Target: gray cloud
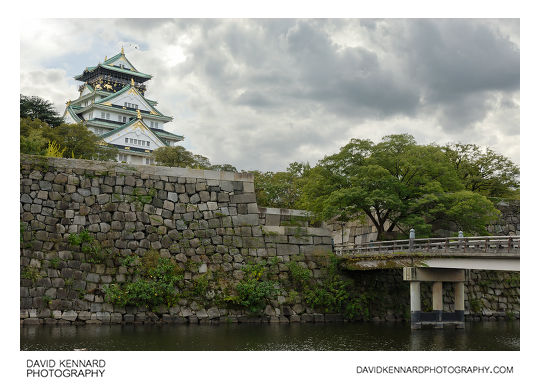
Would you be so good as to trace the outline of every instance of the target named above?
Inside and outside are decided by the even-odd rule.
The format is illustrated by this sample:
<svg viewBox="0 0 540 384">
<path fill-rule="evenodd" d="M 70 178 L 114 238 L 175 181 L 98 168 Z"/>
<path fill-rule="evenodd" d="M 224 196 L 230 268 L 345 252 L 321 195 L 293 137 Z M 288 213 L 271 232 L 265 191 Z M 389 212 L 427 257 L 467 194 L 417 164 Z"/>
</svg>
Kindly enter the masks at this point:
<svg viewBox="0 0 540 384">
<path fill-rule="evenodd" d="M 158 100 L 161 111 L 176 118 L 167 128 L 187 137 L 192 150 L 210 157 L 211 161 L 232 163 L 243 169 L 284 169 L 291 160 L 315 161 L 336 150 L 353 136 L 377 140 L 387 133 L 409 131 L 425 142 L 467 141 L 473 138 L 481 145 L 489 145 L 519 161 L 519 20 L 341 20 L 307 20 L 285 19 L 229 20 L 121 19 L 117 20 L 79 20 L 51 21 L 43 36 L 61 35 L 66 47 L 80 46 L 82 40 L 90 41 L 87 57 L 110 55 L 123 43 L 128 48 L 128 56 L 139 70 L 155 75 L 149 85 L 149 97 Z M 48 55 L 45 49 L 40 49 L 30 65 L 21 63 L 21 86 L 43 92 L 46 83 L 63 84 L 56 89 L 66 89 L 70 81 L 57 78 L 63 74 L 52 70 L 50 62 L 66 63 L 67 53 Z M 21 35 L 21 55 L 33 49 L 32 35 Z M 47 71 L 47 77 L 35 81 L 34 89 L 30 79 L 35 71 Z M 51 92 L 58 104 L 74 95 Z M 71 41 L 66 35 L 65 31 L 73 32 Z"/>
</svg>

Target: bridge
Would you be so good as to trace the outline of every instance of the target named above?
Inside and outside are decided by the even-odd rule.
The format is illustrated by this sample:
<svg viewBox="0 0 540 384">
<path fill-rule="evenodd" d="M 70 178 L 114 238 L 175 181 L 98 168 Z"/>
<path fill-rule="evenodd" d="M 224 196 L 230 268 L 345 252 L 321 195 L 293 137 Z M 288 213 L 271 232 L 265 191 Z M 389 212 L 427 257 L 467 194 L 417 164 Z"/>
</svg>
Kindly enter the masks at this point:
<svg viewBox="0 0 540 384">
<path fill-rule="evenodd" d="M 520 236 L 489 236 L 463 237 L 462 233 L 457 237 L 416 239 L 412 229 L 409 240 L 401 240 L 373 242 L 356 246 L 335 246 L 335 253 L 342 258 L 344 268 L 350 270 L 361 270 L 395 268 L 403 268 L 403 279 L 410 282 L 411 329 L 419 329 L 424 325 L 432 325 L 436 328 L 442 328 L 445 324 L 454 325 L 458 328 L 464 328 L 464 284 L 468 277 L 469 269 L 509 271 L 520 271 Z M 433 312 L 421 312 L 420 283 L 432 283 Z M 452 282 L 454 286 L 454 312 L 443 312 L 443 291 L 442 282 Z"/>
</svg>

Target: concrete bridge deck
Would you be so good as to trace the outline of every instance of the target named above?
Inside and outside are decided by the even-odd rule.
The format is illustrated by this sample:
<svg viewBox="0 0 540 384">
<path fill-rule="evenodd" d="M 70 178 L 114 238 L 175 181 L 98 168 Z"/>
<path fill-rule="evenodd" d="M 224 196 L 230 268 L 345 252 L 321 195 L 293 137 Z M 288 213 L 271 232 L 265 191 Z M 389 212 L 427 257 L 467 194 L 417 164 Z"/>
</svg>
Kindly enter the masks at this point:
<svg viewBox="0 0 540 384">
<path fill-rule="evenodd" d="M 408 267 L 417 267 L 463 269 L 473 269 L 515 271 L 520 271 L 520 236 L 482 236 L 480 237 L 462 237 L 415 239 L 375 242 L 357 246 L 341 246 L 335 247 L 336 254 L 344 259 L 344 268 L 352 270 L 377 269 Z"/>
</svg>

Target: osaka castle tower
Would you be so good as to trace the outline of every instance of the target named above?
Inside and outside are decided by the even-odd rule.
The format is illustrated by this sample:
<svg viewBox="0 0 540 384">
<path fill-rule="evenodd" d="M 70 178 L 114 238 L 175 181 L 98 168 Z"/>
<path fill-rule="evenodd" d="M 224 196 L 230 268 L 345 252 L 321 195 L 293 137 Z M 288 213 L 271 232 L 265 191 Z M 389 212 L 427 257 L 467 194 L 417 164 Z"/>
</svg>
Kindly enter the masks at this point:
<svg viewBox="0 0 540 384">
<path fill-rule="evenodd" d="M 84 83 L 79 86 L 79 96 L 76 100 L 67 102 L 63 118 L 66 123 L 77 123 L 82 122 L 91 131 L 102 138 L 104 142 L 119 149 L 118 161 L 134 164 L 153 164 L 152 152 L 156 149 L 165 146 L 171 146 L 175 143 L 181 141 L 183 137 L 164 130 L 164 124 L 171 121 L 173 117 L 165 116 L 155 108 L 158 102 L 148 99 L 144 96 L 146 89 L 145 81 L 150 80 L 152 76 L 138 71 L 126 57 L 123 48 L 120 53 L 95 66 L 84 69 L 83 73 L 74 78 Z"/>
</svg>

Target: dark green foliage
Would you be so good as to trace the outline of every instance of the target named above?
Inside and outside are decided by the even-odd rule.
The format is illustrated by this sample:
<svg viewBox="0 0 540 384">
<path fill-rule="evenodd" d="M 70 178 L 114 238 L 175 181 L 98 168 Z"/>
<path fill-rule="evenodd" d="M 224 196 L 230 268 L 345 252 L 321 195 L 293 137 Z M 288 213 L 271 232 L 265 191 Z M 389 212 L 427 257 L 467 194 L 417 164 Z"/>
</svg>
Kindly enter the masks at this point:
<svg viewBox="0 0 540 384">
<path fill-rule="evenodd" d="M 259 206 L 266 207 L 293 208 L 299 208 L 299 199 L 302 191 L 303 179 L 310 167 L 308 163 L 299 163 L 295 162 L 290 164 L 286 172 L 267 172 L 251 171 L 254 175 L 255 190 Z"/>
<path fill-rule="evenodd" d="M 171 146 L 158 148 L 153 153 L 155 159 L 158 164 L 173 167 L 195 168 L 204 169 L 209 169 L 211 165 L 208 158 L 200 155 L 194 154 L 183 147 L 178 145 L 179 146 Z"/>
<path fill-rule="evenodd" d="M 306 303 L 313 308 L 315 308 L 324 312 L 341 312 L 343 308 L 350 299 L 349 291 L 351 287 L 350 283 L 342 280 L 337 276 L 334 275 L 324 280 L 322 284 L 311 287 L 312 288 L 306 287 L 304 291 L 304 295 Z"/>
<path fill-rule="evenodd" d="M 343 313 L 346 318 L 350 319 L 361 317 L 365 319 L 369 317 L 369 309 L 370 299 L 367 294 L 356 295 L 353 290 L 353 284 L 349 281 L 343 279 L 339 273 L 339 259 L 334 255 L 329 255 L 326 261 L 327 274 L 325 279 L 319 281 L 312 279 L 310 271 L 306 268 L 293 261 L 287 264 L 293 283 L 303 294 L 305 302 L 312 308 L 325 313 Z"/>
<path fill-rule="evenodd" d="M 62 123 L 57 126 L 53 127 L 38 119 L 20 118 L 20 147 L 21 153 L 37 155 L 45 155 L 50 142 L 55 143 L 58 147 L 63 157 L 70 158 L 77 158 L 101 160 L 110 160 L 115 159 L 118 152 L 116 148 L 100 144 L 103 144 L 101 138 L 94 134 L 81 123 L 77 124 L 68 124 Z"/>
<path fill-rule="evenodd" d="M 177 286 L 179 282 L 183 281 L 183 272 L 173 260 L 163 257 L 154 257 L 156 253 L 150 251 L 147 257 L 143 258 L 143 263 L 139 270 L 140 276 L 137 280 L 120 285 L 115 283 L 105 289 L 107 301 L 120 306 L 130 305 L 139 306 L 145 306 L 151 309 L 161 305 L 172 306 L 177 302 L 180 296 Z"/>
<path fill-rule="evenodd" d="M 225 298 L 225 300 L 246 308 L 252 313 L 260 313 L 265 307 L 269 300 L 275 296 L 278 292 L 274 282 L 262 280 L 266 278 L 266 272 L 264 266 L 257 264 L 248 264 L 243 268 L 245 273 L 244 279 L 235 286 L 236 295 Z"/>
<path fill-rule="evenodd" d="M 309 269 L 305 268 L 301 266 L 295 261 L 290 261 L 292 262 L 287 263 L 292 280 L 297 287 L 301 288 L 305 286 L 309 281 L 311 277 L 311 273 L 310 273 Z"/>
<path fill-rule="evenodd" d="M 102 248 L 101 244 L 86 230 L 82 230 L 81 232 L 77 234 L 73 233 L 69 235 L 68 242 L 73 246 L 80 247 L 80 250 L 85 254 L 87 262 L 96 264 L 103 263 L 107 255 L 110 254 L 110 250 Z"/>
<path fill-rule="evenodd" d="M 27 97 L 29 96 L 20 95 L 20 118 L 29 118 L 33 120 L 38 119 L 53 127 L 59 126 L 64 121 L 59 115 L 50 101 L 41 98 L 37 96 Z"/>
<path fill-rule="evenodd" d="M 346 221 L 364 215 L 370 219 L 377 229 L 379 241 L 397 230 L 404 234 L 414 227 L 418 237 L 430 235 L 434 224 L 444 228 L 449 228 L 453 225 L 466 232 L 483 233 L 486 223 L 495 220 L 499 213 L 485 196 L 465 188 L 463 175 L 459 174 L 454 163 L 449 158 L 448 152 L 435 145 L 418 145 L 412 136 L 404 134 L 385 136 L 380 143 L 375 144 L 368 140 L 353 139 L 336 154 L 326 157 L 307 173 L 302 190 L 302 206 L 316 213 L 322 219 L 336 218 L 340 221 Z"/>
<path fill-rule="evenodd" d="M 23 269 L 21 273 L 21 278 L 30 280 L 34 283 L 42 277 L 40 273 L 36 268 L 26 266 L 28 267 L 23 268 Z"/>
<path fill-rule="evenodd" d="M 520 173 L 519 168 L 510 160 L 502 155 L 498 154 L 489 148 L 482 150 L 478 145 L 457 143 L 446 145 L 443 149 L 455 168 L 463 184 L 467 190 L 481 194 L 487 197 L 497 197 L 504 198 L 519 199 L 519 189 L 520 185 L 519 178 Z"/>
<path fill-rule="evenodd" d="M 233 172 L 238 172 L 237 168 L 230 164 L 216 164 L 210 166 L 210 169 L 215 170 Z"/>
<path fill-rule="evenodd" d="M 124 257 L 121 262 L 121 265 L 128 267 L 134 266 L 140 264 L 140 259 L 138 255 L 133 254 Z"/>
<path fill-rule="evenodd" d="M 473 299 L 469 301 L 470 305 L 470 310 L 474 313 L 480 313 L 482 309 L 482 303 L 480 299 Z"/>
<path fill-rule="evenodd" d="M 57 269 L 59 265 L 60 259 L 59 257 L 55 257 L 49 260 L 50 267 Z"/>
<path fill-rule="evenodd" d="M 247 308 L 250 312 L 255 313 L 261 312 L 265 308 L 267 301 L 277 293 L 274 283 L 269 281 L 262 281 L 251 278 L 241 282 L 236 286 L 237 296 L 234 301 L 235 303 Z"/>
</svg>

